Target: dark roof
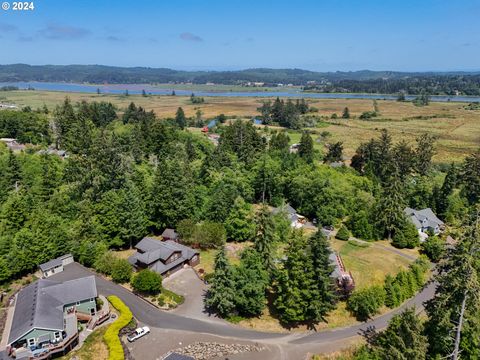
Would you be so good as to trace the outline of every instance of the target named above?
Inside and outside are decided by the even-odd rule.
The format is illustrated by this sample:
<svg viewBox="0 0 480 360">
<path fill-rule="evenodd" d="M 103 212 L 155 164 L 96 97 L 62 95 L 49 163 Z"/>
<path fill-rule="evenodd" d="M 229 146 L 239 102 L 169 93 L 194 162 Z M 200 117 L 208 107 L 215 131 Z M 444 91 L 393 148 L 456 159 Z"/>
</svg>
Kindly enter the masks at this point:
<svg viewBox="0 0 480 360">
<path fill-rule="evenodd" d="M 163 358 L 163 360 L 195 360 L 193 357 L 176 353 L 174 352 Z"/>
<path fill-rule="evenodd" d="M 150 251 L 153 250 L 158 249 L 159 244 L 160 240 L 154 238 L 146 237 L 136 244 L 135 248 L 144 252 Z"/>
<path fill-rule="evenodd" d="M 178 234 L 176 233 L 174 229 L 166 228 L 163 232 L 161 236 L 164 238 L 169 239 L 176 239 L 178 238 Z"/>
<path fill-rule="evenodd" d="M 138 261 L 149 266 L 153 270 L 161 274 L 165 273 L 171 269 L 186 261 L 190 260 L 193 256 L 198 254 L 198 251 L 171 240 L 161 241 L 151 238 L 143 238 L 135 247 L 142 252 L 138 252 L 129 257 L 128 261 L 134 266 Z M 165 262 L 174 252 L 180 252 L 181 256 L 171 263 L 165 264 Z"/>
<path fill-rule="evenodd" d="M 64 328 L 64 316 L 63 309 L 65 305 L 97 297 L 97 290 L 94 276 L 90 276 L 64 282 L 63 283 L 44 279 L 41 279 L 29 285 L 20 291 L 17 296 L 10 334 L 9 340 L 9 344 L 14 342 L 34 328 L 48 329 L 62 331 Z"/>
<path fill-rule="evenodd" d="M 60 265 L 62 265 L 62 261 L 67 258 L 72 256 L 71 254 L 67 254 L 39 265 L 39 268 L 44 272 L 51 269 L 56 267 Z"/>
</svg>

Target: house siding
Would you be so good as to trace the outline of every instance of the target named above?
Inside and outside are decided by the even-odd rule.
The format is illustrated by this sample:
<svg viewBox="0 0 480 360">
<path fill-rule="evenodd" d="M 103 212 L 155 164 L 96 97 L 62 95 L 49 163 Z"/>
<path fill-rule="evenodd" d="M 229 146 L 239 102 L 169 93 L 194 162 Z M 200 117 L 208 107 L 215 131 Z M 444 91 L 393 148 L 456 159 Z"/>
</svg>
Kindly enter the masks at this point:
<svg viewBox="0 0 480 360">
<path fill-rule="evenodd" d="M 51 341 L 54 337 L 54 333 L 58 331 L 63 331 L 61 330 L 55 330 L 39 329 L 35 328 L 29 332 L 18 340 L 19 343 L 24 342 L 31 338 L 35 338 L 36 342 L 40 336 L 46 335 L 49 335 Z"/>
<path fill-rule="evenodd" d="M 96 309 L 96 303 L 94 298 L 93 301 L 93 302 L 88 299 L 86 300 L 80 301 L 80 304 L 78 305 L 75 303 L 66 305 L 65 308 L 68 309 L 66 308 L 76 307 L 77 311 L 83 313 L 90 315 L 91 313 L 91 309 Z"/>
</svg>

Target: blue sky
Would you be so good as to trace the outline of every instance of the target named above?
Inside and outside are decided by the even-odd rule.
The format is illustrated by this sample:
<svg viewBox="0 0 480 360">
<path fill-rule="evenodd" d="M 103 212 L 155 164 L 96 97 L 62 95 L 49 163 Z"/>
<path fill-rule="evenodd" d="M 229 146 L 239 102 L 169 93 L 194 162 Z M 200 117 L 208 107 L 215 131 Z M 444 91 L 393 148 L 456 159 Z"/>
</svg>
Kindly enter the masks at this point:
<svg viewBox="0 0 480 360">
<path fill-rule="evenodd" d="M 0 11 L 0 63 L 59 64 L 98 64 L 128 66 L 168 67 L 178 69 L 232 70 L 252 67 L 299 68 L 323 71 L 368 69 L 414 71 L 437 70 L 480 70 L 480 27 L 478 23 L 480 12 L 480 0 L 328 0 L 265 1 L 209 0 L 156 1 L 136 0 L 125 1 L 89 0 L 34 0 L 35 10 L 31 12 Z"/>
</svg>

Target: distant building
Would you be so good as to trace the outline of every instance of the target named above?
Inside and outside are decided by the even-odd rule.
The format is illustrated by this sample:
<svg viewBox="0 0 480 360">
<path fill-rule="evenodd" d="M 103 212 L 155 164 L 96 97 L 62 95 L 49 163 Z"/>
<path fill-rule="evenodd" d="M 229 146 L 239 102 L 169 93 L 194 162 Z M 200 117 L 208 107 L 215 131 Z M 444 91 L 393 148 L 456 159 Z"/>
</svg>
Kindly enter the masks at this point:
<svg viewBox="0 0 480 360">
<path fill-rule="evenodd" d="M 40 270 L 42 273 L 42 278 L 46 278 L 55 274 L 63 271 L 65 266 L 74 262 L 74 258 L 71 254 L 67 254 L 39 265 Z"/>
<path fill-rule="evenodd" d="M 183 245 L 171 240 L 161 241 L 154 238 L 144 237 L 134 248 L 138 251 L 127 260 L 138 270 L 147 268 L 160 274 L 163 276 L 167 276 L 177 271 L 187 265 L 194 267 L 200 262 L 200 256 L 199 252 L 189 247 Z"/>
<path fill-rule="evenodd" d="M 41 279 L 27 286 L 16 295 L 14 312 L 8 340 L 8 353 L 18 359 L 25 359 L 38 358 L 45 359 L 64 354 L 78 343 L 78 320 L 89 321 L 96 316 L 96 304 L 97 290 L 94 275 L 65 282 L 58 282 L 45 279 Z"/>
<path fill-rule="evenodd" d="M 290 146 L 289 151 L 291 153 L 298 153 L 300 145 L 301 144 L 295 143 Z"/>
<path fill-rule="evenodd" d="M 415 226 L 419 232 L 421 236 L 426 233 L 430 231 L 435 234 L 439 234 L 442 230 L 443 231 L 445 226 L 444 222 L 439 219 L 433 212 L 430 208 L 426 208 L 421 210 L 416 210 L 408 207 L 404 209 L 404 213 Z"/>
<path fill-rule="evenodd" d="M 335 279 L 338 289 L 345 294 L 351 293 L 355 287 L 355 282 L 351 273 L 346 271 L 343 261 L 340 256 L 337 252 L 332 251 L 329 257 L 330 263 L 334 266 L 334 270 L 330 276 Z"/>
<path fill-rule="evenodd" d="M 0 109 L 14 109 L 19 108 L 15 105 L 11 104 L 6 104 L 0 103 Z"/>
<path fill-rule="evenodd" d="M 218 146 L 220 137 L 220 135 L 218 134 L 209 133 L 207 136 L 208 139 L 216 146 Z"/>
<path fill-rule="evenodd" d="M 36 153 L 43 155 L 55 155 L 61 158 L 62 159 L 68 158 L 68 155 L 66 151 L 64 150 L 58 150 L 54 148 L 49 148 L 46 150 L 40 150 Z"/>
<path fill-rule="evenodd" d="M 24 144 L 19 143 L 15 140 L 17 139 L 9 138 L 0 138 L 0 142 L 2 142 L 6 144 L 7 148 L 15 152 L 21 151 L 26 149 L 28 147 Z"/>
</svg>

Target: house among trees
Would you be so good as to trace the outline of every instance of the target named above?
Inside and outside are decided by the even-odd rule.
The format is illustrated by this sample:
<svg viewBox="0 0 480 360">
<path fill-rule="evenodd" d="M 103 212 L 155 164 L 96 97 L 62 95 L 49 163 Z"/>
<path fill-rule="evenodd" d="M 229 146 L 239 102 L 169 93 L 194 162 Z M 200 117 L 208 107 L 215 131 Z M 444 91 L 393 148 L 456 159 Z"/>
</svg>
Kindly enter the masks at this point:
<svg viewBox="0 0 480 360">
<path fill-rule="evenodd" d="M 148 237 L 144 237 L 134 248 L 138 251 L 127 260 L 137 269 L 145 269 L 147 268 L 160 274 L 163 276 L 168 276 L 187 265 L 192 267 L 197 265 L 200 261 L 200 255 L 198 251 L 171 240 L 163 241 Z"/>
<path fill-rule="evenodd" d="M 291 224 L 291 227 L 296 228 L 294 229 L 307 228 L 315 229 L 317 228 L 302 215 L 298 214 L 296 211 L 291 205 L 287 204 L 286 206 L 277 207 L 272 210 L 272 213 L 275 215 L 283 211 L 286 215 Z"/>
<path fill-rule="evenodd" d="M 436 235 L 443 231 L 445 226 L 444 222 L 439 219 L 433 212 L 430 208 L 426 208 L 421 210 L 416 210 L 408 207 L 404 209 L 404 212 L 409 219 L 416 227 L 421 237 L 424 238 L 428 237 L 427 232 L 431 232 Z"/>
<path fill-rule="evenodd" d="M 78 326 L 78 321 L 89 322 L 96 318 L 97 312 L 96 300 L 97 296 L 97 290 L 94 275 L 64 282 L 58 282 L 46 279 L 41 279 L 27 286 L 18 293 L 15 298 L 15 306 L 9 335 L 7 353 L 17 359 L 25 358 L 44 359 L 64 354 L 78 344 L 79 335 Z"/>
<path fill-rule="evenodd" d="M 296 144 L 292 144 L 289 148 L 289 152 L 292 153 L 298 153 L 298 152 L 300 145 L 299 143 L 294 143 Z"/>
<path fill-rule="evenodd" d="M 74 258 L 71 254 L 67 254 L 39 265 L 39 268 L 42 274 L 42 278 L 46 278 L 50 276 L 63 271 L 64 267 L 65 266 L 69 264 L 74 262 Z"/>
<path fill-rule="evenodd" d="M 64 159 L 68 158 L 68 155 L 66 151 L 64 150 L 58 150 L 53 147 L 50 147 L 46 150 L 39 150 L 37 153 L 41 155 L 55 155 L 62 159 Z"/>
<path fill-rule="evenodd" d="M 339 291 L 345 294 L 351 293 L 355 287 L 355 282 L 351 272 L 347 272 L 344 263 L 340 256 L 337 252 L 332 251 L 330 254 L 329 259 L 331 263 L 334 267 L 331 277 L 334 278 Z"/>
<path fill-rule="evenodd" d="M 19 143 L 16 139 L 12 138 L 0 138 L 0 142 L 2 142 L 6 144 L 7 148 L 15 152 L 18 152 L 26 149 L 27 146 L 24 144 Z"/>
</svg>

